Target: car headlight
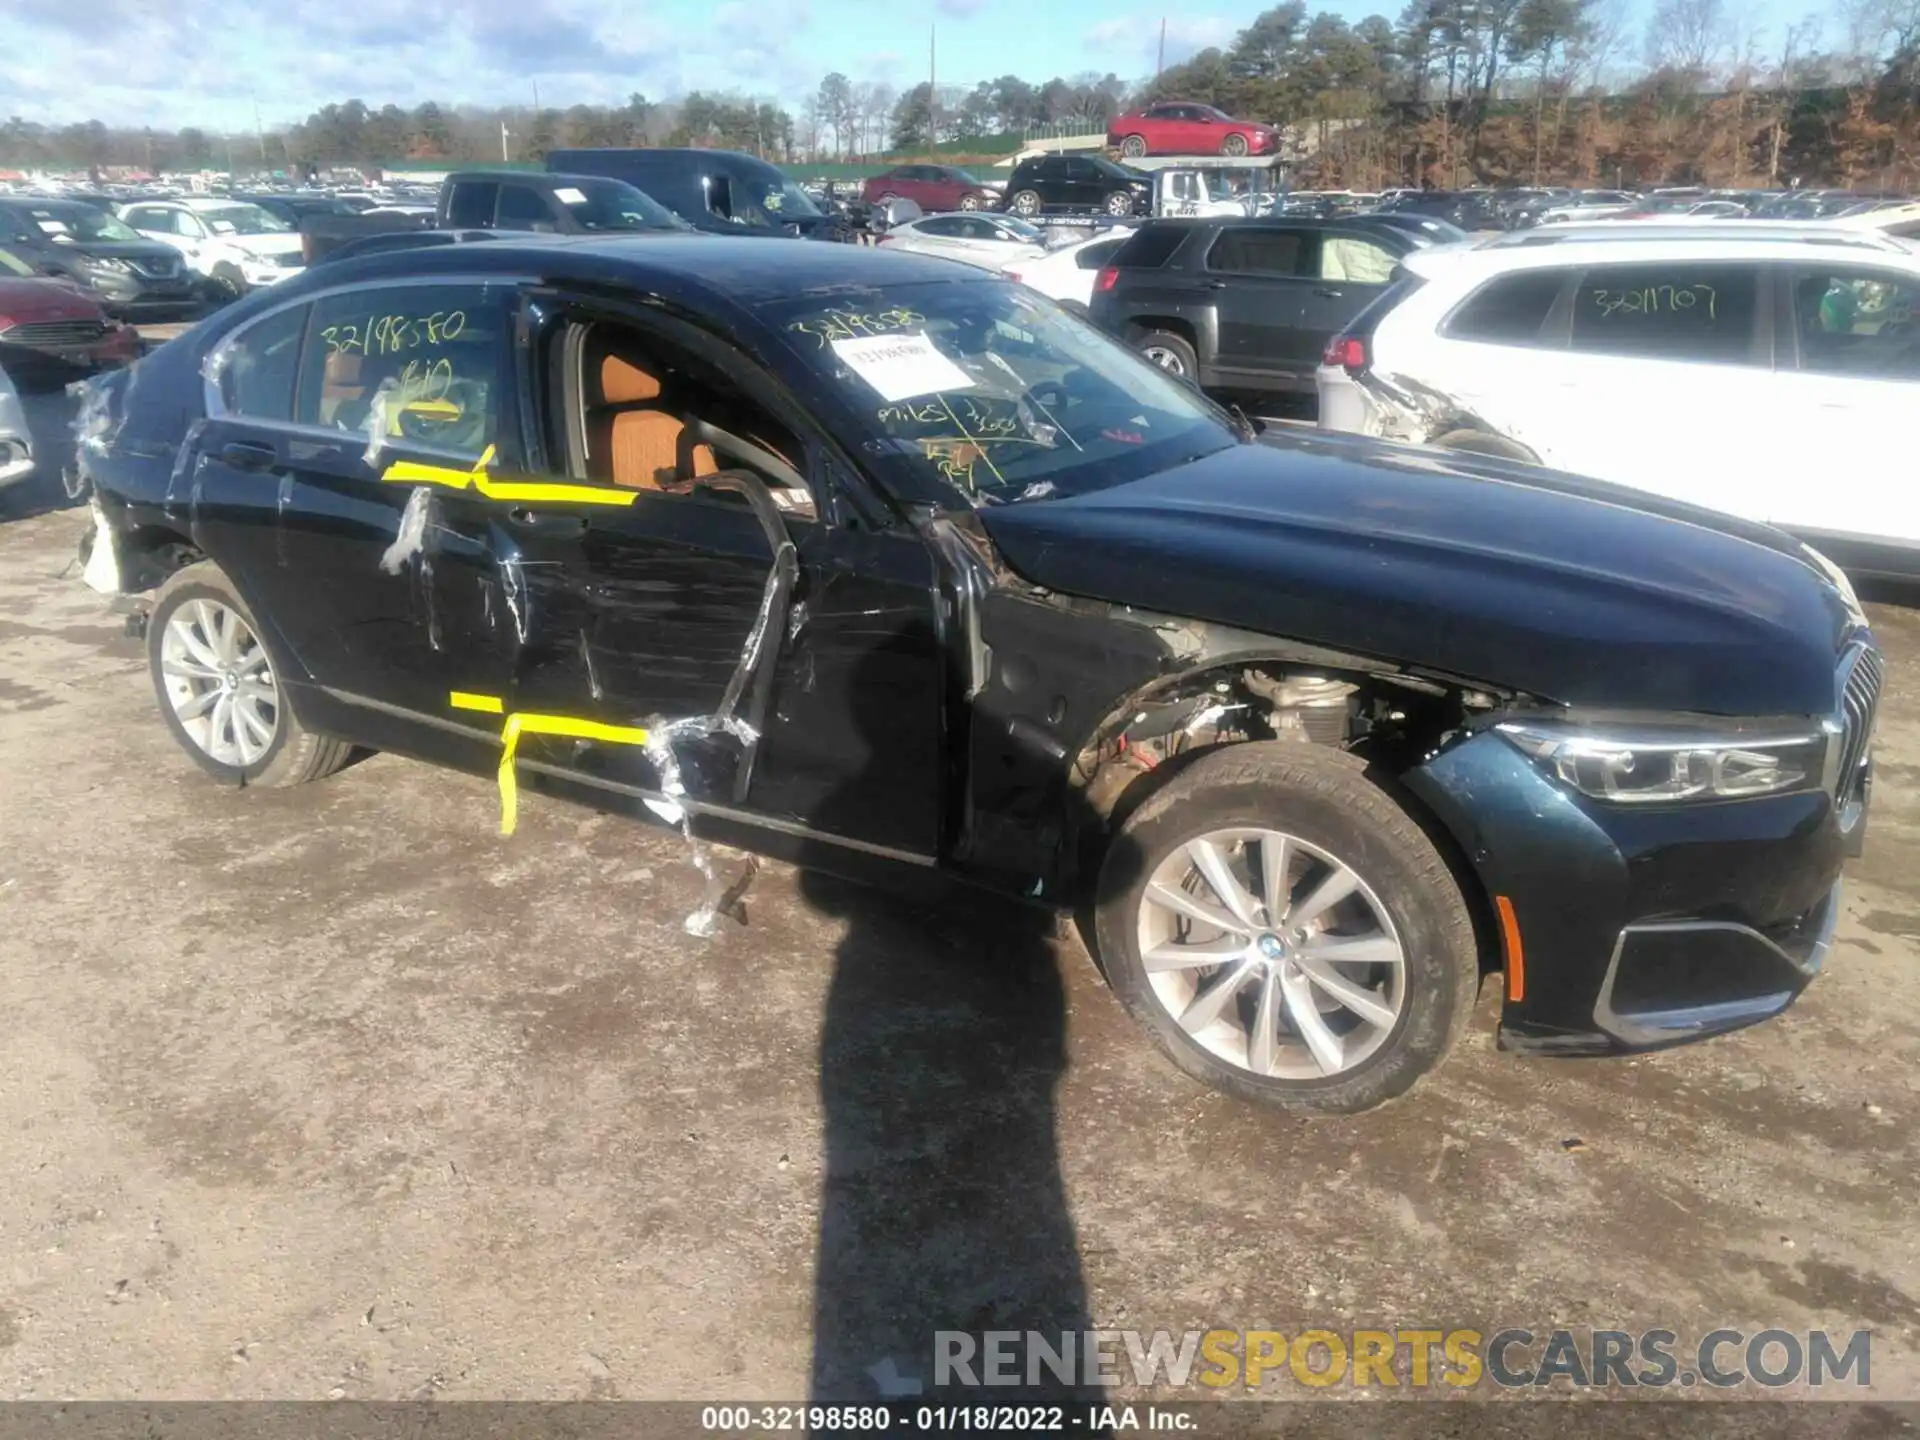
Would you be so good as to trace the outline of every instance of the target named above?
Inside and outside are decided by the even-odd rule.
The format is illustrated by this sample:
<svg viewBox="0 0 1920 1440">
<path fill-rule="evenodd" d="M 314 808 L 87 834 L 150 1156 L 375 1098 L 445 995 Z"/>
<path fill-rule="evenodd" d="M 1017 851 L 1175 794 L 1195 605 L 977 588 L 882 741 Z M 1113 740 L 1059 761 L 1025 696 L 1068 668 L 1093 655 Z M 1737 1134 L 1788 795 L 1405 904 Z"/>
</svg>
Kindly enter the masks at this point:
<svg viewBox="0 0 1920 1440">
<path fill-rule="evenodd" d="M 114 257 L 85 256 L 79 261 L 85 268 L 112 274 L 131 274 L 131 266 L 126 262 Z"/>
<path fill-rule="evenodd" d="M 1801 722 L 1719 733 L 1681 726 L 1580 725 L 1549 720 L 1500 722 L 1495 730 L 1561 782 L 1590 798 L 1621 804 L 1648 804 L 1739 799 L 1817 789 L 1823 787 L 1830 737 L 1826 729 Z"/>
</svg>

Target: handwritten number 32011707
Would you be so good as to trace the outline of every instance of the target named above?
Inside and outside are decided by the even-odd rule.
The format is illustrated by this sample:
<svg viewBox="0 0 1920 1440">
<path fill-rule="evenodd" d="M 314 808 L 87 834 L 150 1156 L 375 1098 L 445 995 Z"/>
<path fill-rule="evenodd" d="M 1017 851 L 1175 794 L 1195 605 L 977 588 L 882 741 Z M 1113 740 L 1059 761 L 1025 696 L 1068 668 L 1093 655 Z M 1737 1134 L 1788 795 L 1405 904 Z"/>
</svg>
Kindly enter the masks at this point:
<svg viewBox="0 0 1920 1440">
<path fill-rule="evenodd" d="M 1663 285 L 1617 291 L 1597 289 L 1592 292 L 1593 302 L 1604 319 L 1620 313 L 1647 314 L 1704 310 L 1707 319 L 1716 319 L 1717 299 L 1715 288 L 1702 284 L 1687 286 Z"/>
<path fill-rule="evenodd" d="M 356 324 L 329 326 L 318 332 L 331 353 L 381 355 L 396 354 L 425 345 L 436 345 L 457 340 L 464 333 L 466 318 L 463 311 L 454 310 L 423 316 L 388 315 L 369 318 L 364 327 Z"/>
</svg>

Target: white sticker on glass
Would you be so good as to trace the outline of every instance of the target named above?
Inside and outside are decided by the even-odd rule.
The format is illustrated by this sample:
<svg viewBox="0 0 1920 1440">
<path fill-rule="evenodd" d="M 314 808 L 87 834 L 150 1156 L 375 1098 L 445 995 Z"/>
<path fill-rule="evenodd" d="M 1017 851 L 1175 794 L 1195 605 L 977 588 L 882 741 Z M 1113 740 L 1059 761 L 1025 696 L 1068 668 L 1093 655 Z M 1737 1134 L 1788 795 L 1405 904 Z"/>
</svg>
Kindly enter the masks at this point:
<svg viewBox="0 0 1920 1440">
<path fill-rule="evenodd" d="M 935 347 L 924 333 L 831 340 L 831 346 L 838 358 L 856 373 L 886 401 L 893 402 L 936 392 L 972 388 L 973 380 Z"/>
<path fill-rule="evenodd" d="M 557 187 L 554 192 L 556 198 L 564 204 L 573 205 L 586 203 L 586 196 L 581 190 L 571 187 Z"/>
</svg>

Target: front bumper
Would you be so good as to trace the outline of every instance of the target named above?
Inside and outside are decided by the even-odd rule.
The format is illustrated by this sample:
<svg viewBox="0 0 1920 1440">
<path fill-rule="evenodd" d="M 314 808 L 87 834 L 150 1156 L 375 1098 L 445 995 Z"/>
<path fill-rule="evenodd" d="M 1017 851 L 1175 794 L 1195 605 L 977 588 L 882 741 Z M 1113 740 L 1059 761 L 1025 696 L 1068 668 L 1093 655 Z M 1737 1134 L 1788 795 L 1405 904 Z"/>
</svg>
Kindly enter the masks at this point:
<svg viewBox="0 0 1920 1440">
<path fill-rule="evenodd" d="M 1825 791 L 1720 803 L 1629 809 L 1592 803 L 1552 781 L 1500 736 L 1484 732 L 1447 749 L 1407 776 L 1407 783 L 1456 837 L 1490 897 L 1510 904 L 1521 942 L 1523 968 L 1510 963 L 1500 1034 L 1503 1049 L 1564 1054 L 1598 1054 L 1655 1049 L 1739 1028 L 1784 1011 L 1824 965 L 1840 912 L 1839 870 L 1866 822 L 1863 813 L 1843 835 L 1840 814 Z"/>
<path fill-rule="evenodd" d="M 284 267 L 259 261 L 242 262 L 240 267 L 243 278 L 249 286 L 258 287 L 269 286 L 302 273 L 303 267 L 297 266 Z"/>
</svg>

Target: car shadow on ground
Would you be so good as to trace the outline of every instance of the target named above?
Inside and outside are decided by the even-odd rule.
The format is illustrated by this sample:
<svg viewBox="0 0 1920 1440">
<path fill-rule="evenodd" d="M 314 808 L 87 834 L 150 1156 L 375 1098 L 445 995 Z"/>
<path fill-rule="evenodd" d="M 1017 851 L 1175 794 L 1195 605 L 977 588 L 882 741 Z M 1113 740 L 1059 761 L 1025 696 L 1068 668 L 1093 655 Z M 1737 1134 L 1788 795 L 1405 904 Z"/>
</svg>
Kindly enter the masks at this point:
<svg viewBox="0 0 1920 1440">
<path fill-rule="evenodd" d="M 0 521 L 12 521 L 74 506 L 77 502 L 68 495 L 63 478 L 72 463 L 75 446 L 73 424 L 78 404 L 63 389 L 68 377 L 11 376 L 18 391 L 34 451 L 35 469 L 27 479 L 0 490 Z"/>
<path fill-rule="evenodd" d="M 1039 1332 L 1051 1348 L 1093 1329 L 1086 1283 L 1059 1159 L 1055 1092 L 1067 1065 L 1066 989 L 1060 967 L 1061 925 L 1056 913 L 955 885 L 907 898 L 808 868 L 800 880 L 810 905 L 844 921 L 823 1017 L 819 1058 L 826 1163 L 815 1284 L 812 1397 L 816 1403 L 1001 1403 L 1083 1405 L 1105 1399 L 1100 1388 L 1044 1370 L 1008 1385 L 986 1381 L 983 1331 Z M 857 773 L 811 818 L 817 829 L 852 834 L 852 817 L 871 812 L 875 799 Z M 977 1346 L 971 1370 L 941 1373 L 935 1363 L 942 1332 L 962 1332 Z M 887 714 L 857 716 L 863 754 L 885 741 Z M 855 683 L 854 695 L 881 693 Z"/>
</svg>

